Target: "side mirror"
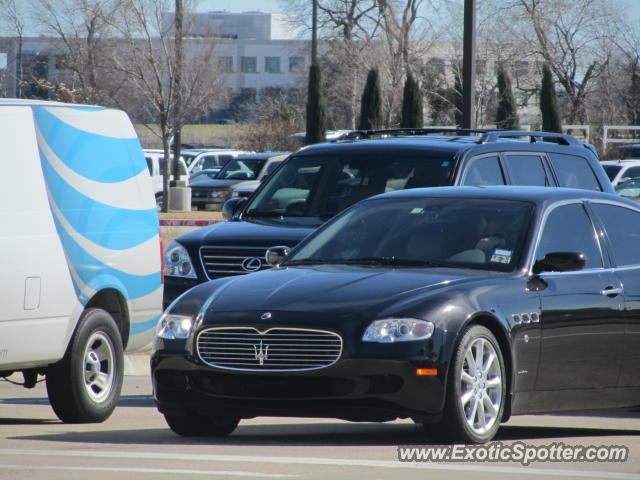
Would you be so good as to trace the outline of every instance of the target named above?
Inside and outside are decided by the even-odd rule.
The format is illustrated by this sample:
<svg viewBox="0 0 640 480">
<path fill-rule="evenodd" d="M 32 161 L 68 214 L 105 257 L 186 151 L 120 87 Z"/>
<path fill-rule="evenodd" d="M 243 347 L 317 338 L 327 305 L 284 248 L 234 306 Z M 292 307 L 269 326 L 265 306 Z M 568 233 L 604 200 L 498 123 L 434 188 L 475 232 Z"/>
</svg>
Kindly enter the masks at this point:
<svg viewBox="0 0 640 480">
<path fill-rule="evenodd" d="M 265 254 L 265 259 L 267 263 L 272 266 L 276 266 L 280 264 L 289 253 L 290 252 L 290 248 L 286 246 L 275 246 L 277 247 L 272 247 L 267 250 Z"/>
<path fill-rule="evenodd" d="M 234 217 L 242 208 L 246 202 L 246 198 L 235 197 L 237 198 L 232 198 L 226 201 L 223 205 L 222 212 L 223 218 L 228 220 Z"/>
<path fill-rule="evenodd" d="M 584 254 L 575 252 L 550 252 L 542 259 L 536 261 L 533 267 L 533 273 L 538 274 L 544 272 L 558 272 L 577 271 L 583 269 L 586 263 L 586 259 Z"/>
</svg>

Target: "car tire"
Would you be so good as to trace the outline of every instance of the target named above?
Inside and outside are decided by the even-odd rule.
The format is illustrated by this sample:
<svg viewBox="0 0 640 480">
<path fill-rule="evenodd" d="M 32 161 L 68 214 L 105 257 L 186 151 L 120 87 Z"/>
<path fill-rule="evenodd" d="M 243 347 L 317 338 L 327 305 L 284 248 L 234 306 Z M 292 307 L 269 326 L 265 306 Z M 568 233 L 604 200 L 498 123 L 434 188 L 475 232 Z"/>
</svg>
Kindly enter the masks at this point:
<svg viewBox="0 0 640 480">
<path fill-rule="evenodd" d="M 493 438 L 499 428 L 504 409 L 506 394 L 506 373 L 502 353 L 495 336 L 485 327 L 478 325 L 472 325 L 463 332 L 451 359 L 443 417 L 440 423 L 433 426 L 425 425 L 426 430 L 432 429 L 447 440 L 469 443 L 485 443 Z"/>
<path fill-rule="evenodd" d="M 73 337 L 62 360 L 48 368 L 46 375 L 46 385 L 51 406 L 58 417 L 65 423 L 96 423 L 104 421 L 111 415 L 117 404 L 122 386 L 124 371 L 123 347 L 120 333 L 116 324 L 111 315 L 102 309 L 91 308 L 86 310 L 81 317 Z"/>
<path fill-rule="evenodd" d="M 226 436 L 233 432 L 239 423 L 239 418 L 231 417 L 214 417 L 190 414 L 191 415 L 173 415 L 165 414 L 164 417 L 170 429 L 178 435 L 190 437 L 219 437 Z"/>
</svg>

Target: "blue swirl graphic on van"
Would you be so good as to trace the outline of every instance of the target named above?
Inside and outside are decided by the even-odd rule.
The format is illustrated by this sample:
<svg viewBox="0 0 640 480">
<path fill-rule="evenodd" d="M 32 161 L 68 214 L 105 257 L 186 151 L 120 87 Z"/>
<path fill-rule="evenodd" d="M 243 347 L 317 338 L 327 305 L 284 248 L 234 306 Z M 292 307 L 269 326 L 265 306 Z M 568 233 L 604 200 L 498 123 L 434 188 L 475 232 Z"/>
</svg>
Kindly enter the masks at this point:
<svg viewBox="0 0 640 480">
<path fill-rule="evenodd" d="M 161 284 L 159 243 L 155 249 L 153 239 L 158 235 L 159 227 L 156 208 L 150 208 L 138 186 L 139 177 L 147 168 L 139 142 L 125 115 L 107 109 L 79 107 L 33 107 L 37 132 L 38 148 L 53 217 L 63 247 L 78 300 L 85 306 L 96 291 L 106 288 L 118 289 L 129 302 L 159 291 Z M 132 326 L 132 330 L 139 333 L 153 327 L 153 320 L 146 321 Z"/>
<path fill-rule="evenodd" d="M 34 111 L 36 122 L 42 134 L 52 151 L 70 168 L 85 178 L 101 182 L 120 182 L 136 175 L 146 168 L 146 164 L 142 161 L 137 161 L 136 151 L 140 148 L 138 138 L 120 139 L 116 141 L 112 138 L 84 131 L 67 124 L 43 107 L 35 107 Z M 88 109 L 75 109 L 87 113 Z M 95 114 L 99 115 L 101 110 L 96 110 Z"/>
</svg>

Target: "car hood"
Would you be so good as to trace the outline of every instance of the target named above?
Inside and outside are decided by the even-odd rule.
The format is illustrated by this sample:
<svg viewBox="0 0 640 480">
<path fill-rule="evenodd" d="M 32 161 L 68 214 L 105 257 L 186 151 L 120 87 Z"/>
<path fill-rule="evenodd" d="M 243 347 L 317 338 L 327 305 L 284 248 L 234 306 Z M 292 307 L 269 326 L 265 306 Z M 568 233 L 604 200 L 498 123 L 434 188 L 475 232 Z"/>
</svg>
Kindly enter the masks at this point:
<svg viewBox="0 0 640 480">
<path fill-rule="evenodd" d="M 192 231 L 179 237 L 177 241 L 189 248 L 197 249 L 213 245 L 244 246 L 265 246 L 269 247 L 283 245 L 293 247 L 316 228 L 283 226 L 272 225 L 260 222 L 246 221 L 224 221 Z"/>
<path fill-rule="evenodd" d="M 295 267 L 274 269 L 210 283 L 212 300 L 209 309 L 217 317 L 219 312 L 252 312 L 281 311 L 344 315 L 349 313 L 370 316 L 409 306 L 415 301 L 422 301 L 435 290 L 450 288 L 455 284 L 480 280 L 488 276 L 505 275 L 501 273 L 475 270 L 442 268 L 380 268 L 340 265 L 321 265 L 314 267 Z"/>
<path fill-rule="evenodd" d="M 245 181 L 240 179 L 214 179 L 212 180 L 206 180 L 194 183 L 191 185 L 191 188 L 205 188 L 209 189 L 216 188 L 227 188 Z"/>
</svg>

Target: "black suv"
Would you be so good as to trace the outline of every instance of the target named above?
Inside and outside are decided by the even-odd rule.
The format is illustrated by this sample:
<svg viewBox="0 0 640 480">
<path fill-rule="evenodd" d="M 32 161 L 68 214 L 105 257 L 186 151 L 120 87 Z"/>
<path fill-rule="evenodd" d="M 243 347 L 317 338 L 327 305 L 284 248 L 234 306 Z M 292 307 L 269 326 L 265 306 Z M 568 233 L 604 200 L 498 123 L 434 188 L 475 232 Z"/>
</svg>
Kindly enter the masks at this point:
<svg viewBox="0 0 640 480">
<path fill-rule="evenodd" d="M 293 246 L 331 217 L 360 200 L 378 194 L 402 189 L 454 185 L 521 185 L 577 188 L 614 193 L 614 189 L 598 161 L 594 149 L 571 136 L 555 133 L 489 130 L 425 129 L 399 129 L 395 130 L 355 131 L 334 142 L 318 144 L 302 148 L 285 161 L 259 188 L 251 198 L 234 198 L 225 203 L 224 213 L 230 220 L 193 231 L 176 239 L 165 251 L 165 276 L 164 303 L 165 307 L 179 295 L 199 283 L 218 278 L 249 273 L 271 267 L 264 260 L 265 251 L 272 246 Z"/>
</svg>

